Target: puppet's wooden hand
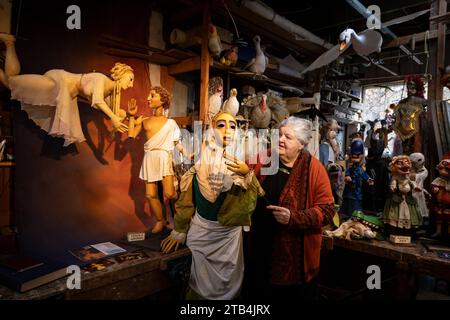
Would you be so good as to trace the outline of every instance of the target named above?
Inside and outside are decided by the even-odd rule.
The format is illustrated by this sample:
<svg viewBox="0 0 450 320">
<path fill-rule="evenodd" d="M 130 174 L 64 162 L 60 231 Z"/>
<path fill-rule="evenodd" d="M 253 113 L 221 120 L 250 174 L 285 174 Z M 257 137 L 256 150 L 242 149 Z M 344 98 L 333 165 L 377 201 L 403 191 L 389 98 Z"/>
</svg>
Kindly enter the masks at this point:
<svg viewBox="0 0 450 320">
<path fill-rule="evenodd" d="M 161 251 L 164 253 L 170 253 L 177 250 L 184 243 L 186 239 L 186 234 L 181 232 L 177 232 L 173 230 L 170 235 L 161 242 Z"/>
<path fill-rule="evenodd" d="M 224 152 L 224 157 L 229 161 L 224 163 L 227 165 L 228 170 L 233 171 L 231 172 L 237 173 L 244 176 L 248 174 L 250 170 L 246 163 L 232 156 L 225 153 Z"/>
</svg>

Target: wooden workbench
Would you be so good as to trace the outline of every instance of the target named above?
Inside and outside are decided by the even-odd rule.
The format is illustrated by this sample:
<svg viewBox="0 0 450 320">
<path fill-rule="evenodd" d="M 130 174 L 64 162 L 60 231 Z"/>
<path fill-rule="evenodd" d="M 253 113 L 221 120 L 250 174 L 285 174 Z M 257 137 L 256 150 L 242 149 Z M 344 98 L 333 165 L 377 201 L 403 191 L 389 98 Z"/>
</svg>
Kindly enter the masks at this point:
<svg viewBox="0 0 450 320">
<path fill-rule="evenodd" d="M 439 258 L 436 253 L 427 251 L 426 247 L 418 241 L 409 246 L 396 246 L 387 241 L 369 240 L 349 240 L 325 237 L 324 235 L 324 244 L 328 249 L 332 249 L 334 247 L 338 247 L 378 256 L 378 257 L 390 259 L 399 263 L 408 264 L 412 266 L 418 271 L 449 281 L 450 281 L 450 260 Z"/>
<path fill-rule="evenodd" d="M 388 241 L 370 240 L 351 240 L 332 238 L 324 236 L 323 245 L 323 252 L 326 256 L 327 251 L 331 251 L 335 248 L 343 249 L 368 255 L 392 261 L 395 265 L 397 276 L 396 287 L 397 293 L 396 298 L 401 299 L 413 299 L 417 291 L 417 282 L 418 275 L 423 274 L 429 275 L 442 280 L 450 281 L 450 260 L 441 258 L 434 252 L 428 251 L 426 247 L 419 241 L 415 241 L 411 245 L 407 246 L 394 245 Z"/>
<path fill-rule="evenodd" d="M 44 286 L 22 293 L 18 293 L 0 285 L 0 300 L 20 300 L 53 299 L 86 300 L 95 299 L 99 300 L 104 299 L 140 299 L 157 295 L 160 292 L 171 289 L 177 285 L 170 277 L 166 270 L 171 261 L 190 255 L 190 251 L 186 248 L 182 248 L 176 252 L 169 254 L 163 254 L 157 251 L 149 250 L 144 250 L 149 257 L 144 259 L 124 262 L 120 264 L 116 263 L 103 270 L 90 273 L 85 273 L 82 269 L 81 286 L 81 290 L 69 290 L 66 285 L 67 277 L 53 282 Z"/>
</svg>

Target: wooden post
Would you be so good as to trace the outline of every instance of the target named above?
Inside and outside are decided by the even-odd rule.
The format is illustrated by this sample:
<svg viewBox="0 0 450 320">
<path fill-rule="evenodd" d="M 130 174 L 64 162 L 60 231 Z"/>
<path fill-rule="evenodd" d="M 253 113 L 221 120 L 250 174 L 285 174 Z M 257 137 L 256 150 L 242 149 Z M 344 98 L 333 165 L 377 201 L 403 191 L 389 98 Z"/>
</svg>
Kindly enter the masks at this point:
<svg viewBox="0 0 450 320">
<path fill-rule="evenodd" d="M 445 51 L 445 38 L 446 28 L 445 24 L 431 20 L 430 23 L 430 32 L 437 32 L 437 41 L 430 44 L 430 71 L 432 79 L 429 83 L 428 93 L 429 107 L 429 111 L 426 118 L 426 127 L 422 129 L 427 133 L 423 136 L 428 141 L 423 141 L 423 145 L 428 149 L 423 151 L 427 159 L 428 167 L 431 168 L 441 159 L 443 153 L 439 125 L 438 112 L 437 112 L 439 104 L 443 98 L 443 89 L 439 82 L 440 74 L 439 68 L 444 67 Z M 444 0 L 434 0 L 431 5 L 430 17 L 446 14 L 447 2 Z M 433 170 L 430 170 L 430 182 L 433 178 Z"/>
<path fill-rule="evenodd" d="M 208 40 L 209 26 L 211 22 L 210 11 L 210 0 L 205 0 L 204 3 L 202 33 L 201 61 L 201 74 L 200 97 L 200 101 L 199 120 L 205 123 L 209 117 L 207 117 L 208 111 L 208 95 L 209 77 L 210 55 L 208 46 L 209 42 Z"/>
</svg>

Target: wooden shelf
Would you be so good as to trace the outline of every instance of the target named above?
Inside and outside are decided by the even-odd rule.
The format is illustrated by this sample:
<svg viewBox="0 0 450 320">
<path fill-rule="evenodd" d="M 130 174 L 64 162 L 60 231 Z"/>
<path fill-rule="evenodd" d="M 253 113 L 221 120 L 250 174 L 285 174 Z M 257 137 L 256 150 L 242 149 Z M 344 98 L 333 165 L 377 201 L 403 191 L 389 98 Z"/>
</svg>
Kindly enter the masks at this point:
<svg viewBox="0 0 450 320">
<path fill-rule="evenodd" d="M 2 161 L 4 162 L 0 162 L 0 167 L 11 167 L 15 166 L 15 163 L 11 161 Z"/>
</svg>

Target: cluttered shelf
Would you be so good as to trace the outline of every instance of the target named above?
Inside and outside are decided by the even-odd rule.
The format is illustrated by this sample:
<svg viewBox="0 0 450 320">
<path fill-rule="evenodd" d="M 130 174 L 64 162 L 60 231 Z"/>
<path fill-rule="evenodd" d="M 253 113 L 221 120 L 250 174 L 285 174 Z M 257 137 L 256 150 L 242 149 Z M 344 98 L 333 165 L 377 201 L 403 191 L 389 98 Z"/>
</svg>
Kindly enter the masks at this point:
<svg viewBox="0 0 450 320">
<path fill-rule="evenodd" d="M 92 271 L 87 271 L 83 267 L 81 273 L 81 289 L 71 290 L 67 289 L 67 277 L 62 278 L 31 290 L 21 293 L 12 290 L 4 286 L 0 285 L 0 299 L 9 300 L 66 299 L 138 299 L 150 296 L 156 293 L 172 288 L 175 284 L 166 271 L 170 266 L 171 262 L 190 255 L 189 248 L 184 248 L 170 254 L 163 254 L 158 251 L 145 249 L 134 252 L 140 253 L 140 257 L 129 261 L 125 259 L 122 261 L 102 266 L 99 262 L 96 266 L 100 270 Z M 107 260 L 111 260 L 115 257 L 113 257 Z"/>
<path fill-rule="evenodd" d="M 381 241 L 373 239 L 367 240 L 349 240 L 324 236 L 323 241 L 323 247 L 330 251 L 337 247 L 368 254 L 383 258 L 389 259 L 398 262 L 403 262 L 412 265 L 418 271 L 450 281 L 450 275 L 447 271 L 450 270 L 450 259 L 440 258 L 438 252 L 446 251 L 450 253 L 450 247 L 430 245 L 428 241 L 424 240 L 419 240 L 406 246 L 392 244 L 388 241 Z"/>
</svg>

